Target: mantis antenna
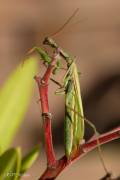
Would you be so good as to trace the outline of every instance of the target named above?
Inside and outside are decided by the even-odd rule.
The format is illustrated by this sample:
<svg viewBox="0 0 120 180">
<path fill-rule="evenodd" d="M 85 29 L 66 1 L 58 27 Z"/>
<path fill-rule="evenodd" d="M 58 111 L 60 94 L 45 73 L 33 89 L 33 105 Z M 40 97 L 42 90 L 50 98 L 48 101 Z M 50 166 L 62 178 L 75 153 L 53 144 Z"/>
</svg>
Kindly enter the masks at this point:
<svg viewBox="0 0 120 180">
<path fill-rule="evenodd" d="M 60 33 L 69 23 L 75 16 L 78 12 L 79 10 L 79 8 L 77 8 L 73 13 L 61 27 L 54 33 L 49 36 L 50 37 L 54 37 Z"/>
</svg>

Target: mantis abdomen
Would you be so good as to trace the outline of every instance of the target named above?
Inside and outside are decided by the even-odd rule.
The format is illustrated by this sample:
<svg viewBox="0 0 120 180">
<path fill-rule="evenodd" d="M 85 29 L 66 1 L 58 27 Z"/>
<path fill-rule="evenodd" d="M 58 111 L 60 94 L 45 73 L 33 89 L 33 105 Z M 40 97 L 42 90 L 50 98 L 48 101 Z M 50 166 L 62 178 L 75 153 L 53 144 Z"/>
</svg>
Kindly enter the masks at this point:
<svg viewBox="0 0 120 180">
<path fill-rule="evenodd" d="M 83 111 L 81 98 L 80 91 L 79 81 L 77 69 L 75 63 L 72 63 L 69 68 L 68 71 L 67 75 L 66 75 L 64 80 L 65 88 L 65 121 L 64 125 L 65 131 L 65 152 L 68 159 L 77 151 L 81 142 L 82 139 L 83 141 L 84 131 L 84 119 L 82 118 L 81 117 L 83 117 Z M 74 112 L 78 112 L 82 115 L 81 116 L 80 118 L 80 115 L 77 113 Z"/>
</svg>

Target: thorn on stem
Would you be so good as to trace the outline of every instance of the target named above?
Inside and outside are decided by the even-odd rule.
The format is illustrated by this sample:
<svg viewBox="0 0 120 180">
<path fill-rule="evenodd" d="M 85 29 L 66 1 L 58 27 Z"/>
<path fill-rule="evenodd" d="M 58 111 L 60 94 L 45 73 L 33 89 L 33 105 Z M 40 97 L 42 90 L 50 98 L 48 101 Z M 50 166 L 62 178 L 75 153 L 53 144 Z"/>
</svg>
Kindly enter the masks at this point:
<svg viewBox="0 0 120 180">
<path fill-rule="evenodd" d="M 39 76 L 34 76 L 35 81 L 37 82 L 38 86 L 46 86 L 47 85 L 45 81 Z"/>
<path fill-rule="evenodd" d="M 42 78 L 41 80 L 41 84 L 44 85 L 45 85 L 45 82 Z"/>
</svg>

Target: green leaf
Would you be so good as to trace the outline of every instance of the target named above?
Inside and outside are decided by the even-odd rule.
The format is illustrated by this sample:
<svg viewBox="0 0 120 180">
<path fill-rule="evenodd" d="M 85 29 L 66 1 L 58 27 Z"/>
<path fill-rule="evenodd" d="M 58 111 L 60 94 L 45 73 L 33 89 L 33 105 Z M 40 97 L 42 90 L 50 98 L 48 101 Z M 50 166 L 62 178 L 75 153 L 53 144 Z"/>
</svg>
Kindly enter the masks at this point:
<svg viewBox="0 0 120 180">
<path fill-rule="evenodd" d="M 28 153 L 22 160 L 21 168 L 20 173 L 21 174 L 25 173 L 27 170 L 28 169 L 29 169 L 36 160 L 39 154 L 40 148 L 40 146 L 38 145 L 32 149 L 31 152 Z"/>
<path fill-rule="evenodd" d="M 25 113 L 27 109 L 32 93 L 33 85 L 34 81 L 33 78 L 37 69 L 37 63 L 35 59 L 36 58 L 30 58 L 26 60 L 23 66 L 20 64 L 19 66 L 11 75 L 5 83 L 1 90 L 0 91 L 0 153 L 4 152 L 8 147 L 13 139 L 14 136 L 16 132 L 24 118 Z"/>
<path fill-rule="evenodd" d="M 20 148 L 16 148 L 17 156 L 17 160 L 15 170 L 14 169 L 15 175 L 14 180 L 18 180 L 20 177 L 21 161 L 22 160 L 21 153 L 21 149 Z"/>
<path fill-rule="evenodd" d="M 21 152 L 20 148 L 15 148 L 17 149 L 10 148 L 12 149 L 8 150 L 0 156 L 0 180 L 17 180 L 19 177 L 20 172 L 21 160 Z"/>
</svg>

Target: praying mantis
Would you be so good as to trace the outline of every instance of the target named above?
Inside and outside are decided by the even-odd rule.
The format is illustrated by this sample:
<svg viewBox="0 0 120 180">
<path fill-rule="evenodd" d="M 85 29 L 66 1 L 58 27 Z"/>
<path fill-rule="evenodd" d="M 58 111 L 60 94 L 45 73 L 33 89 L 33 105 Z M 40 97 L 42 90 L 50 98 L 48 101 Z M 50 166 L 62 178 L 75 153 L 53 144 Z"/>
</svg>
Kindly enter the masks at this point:
<svg viewBox="0 0 120 180">
<path fill-rule="evenodd" d="M 53 71 L 54 75 L 57 69 L 58 70 L 62 69 L 61 66 L 61 57 L 66 61 L 67 67 L 67 71 L 63 79 L 63 85 L 62 85 L 55 80 L 51 78 L 51 80 L 61 87 L 60 88 L 64 89 L 63 94 L 64 91 L 65 96 L 65 108 L 64 129 L 64 140 L 65 154 L 68 161 L 78 152 L 80 146 L 84 141 L 85 127 L 84 122 L 88 123 L 93 129 L 96 135 L 98 134 L 95 126 L 88 120 L 84 117 L 80 88 L 79 77 L 77 67 L 75 62 L 75 58 L 71 56 L 65 51 L 50 37 L 46 37 L 43 42 L 44 45 L 47 45 L 54 49 L 55 53 L 57 50 L 59 53 L 59 57 L 56 61 L 55 67 Z M 34 51 L 35 51 L 39 54 L 43 61 L 47 66 L 49 66 L 52 60 L 48 53 L 41 48 L 37 47 L 33 47 L 29 52 L 30 53 Z M 101 161 L 106 174 L 108 173 L 107 169 L 105 165 L 104 160 L 101 153 L 101 148 L 99 144 L 99 140 L 97 141 L 98 145 L 98 150 Z M 59 94 L 61 95 L 61 91 L 57 91 L 54 93 Z"/>
<path fill-rule="evenodd" d="M 76 153 L 79 148 L 80 143 L 83 141 L 84 133 L 84 119 L 81 95 L 80 93 L 80 89 L 78 73 L 76 63 L 75 65 L 75 60 L 64 51 L 50 38 L 47 38 L 44 40 L 44 44 L 48 44 L 49 45 L 55 49 L 59 51 L 60 55 L 66 60 L 67 66 L 67 71 L 63 79 L 63 83 L 62 87 L 64 88 L 65 98 L 65 113 L 64 130 L 65 152 L 67 159 L 70 159 L 72 155 L 72 154 Z M 36 47 L 34 47 L 33 50 L 35 50 L 39 53 L 41 57 L 44 61 L 46 63 L 49 65 L 51 61 L 51 60 L 47 53 L 40 48 Z M 56 94 L 61 94 L 61 92 L 57 91 L 56 90 Z"/>
<path fill-rule="evenodd" d="M 85 122 L 90 125 L 93 129 L 95 133 L 96 137 L 98 134 L 96 128 L 93 123 L 92 123 L 84 117 L 82 102 L 81 94 L 80 92 L 80 88 L 79 77 L 77 67 L 75 62 L 75 58 L 71 56 L 67 53 L 60 47 L 57 44 L 53 39 L 48 37 L 44 39 L 43 44 L 48 45 L 54 49 L 54 50 L 59 52 L 60 57 L 59 57 L 56 61 L 55 69 L 54 67 L 53 74 L 54 74 L 54 70 L 62 69 L 59 65 L 60 63 L 60 58 L 61 57 L 66 61 L 67 67 L 67 71 L 63 79 L 63 85 L 51 78 L 51 80 L 61 87 L 60 88 L 64 89 L 64 91 L 57 91 L 54 93 L 59 94 L 60 94 L 64 92 L 65 96 L 65 110 L 64 129 L 64 138 L 65 154 L 67 158 L 68 162 L 75 154 L 79 149 L 80 145 L 84 142 L 85 126 L 84 124 Z M 38 47 L 34 47 L 30 52 L 35 51 L 39 54 L 43 61 L 48 67 L 51 62 L 51 57 L 42 49 Z M 101 160 L 103 167 L 107 175 L 108 171 L 105 165 L 103 157 L 102 158 L 101 148 L 99 144 L 99 140 L 97 141 L 98 145 L 98 148 L 99 156 Z"/>
</svg>

